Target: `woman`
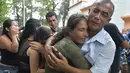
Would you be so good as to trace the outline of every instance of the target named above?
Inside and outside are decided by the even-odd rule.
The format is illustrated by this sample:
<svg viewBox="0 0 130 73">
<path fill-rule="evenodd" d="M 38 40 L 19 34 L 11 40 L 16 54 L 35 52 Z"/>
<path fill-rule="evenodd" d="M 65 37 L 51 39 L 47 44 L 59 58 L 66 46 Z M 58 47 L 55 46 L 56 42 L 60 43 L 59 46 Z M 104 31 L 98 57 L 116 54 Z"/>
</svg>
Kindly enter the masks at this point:
<svg viewBox="0 0 130 73">
<path fill-rule="evenodd" d="M 87 69 L 89 69 L 89 66 L 84 57 L 82 53 L 82 52 L 79 47 L 84 43 L 85 39 L 86 38 L 88 34 L 87 33 L 88 26 L 87 25 L 87 19 L 84 15 L 80 14 L 75 14 L 71 15 L 68 21 L 67 25 L 63 31 L 62 30 L 64 38 L 62 39 L 54 45 L 60 53 L 61 52 L 68 60 L 70 65 L 74 66 L 78 68 Z M 45 73 L 63 73 L 59 71 L 57 71 L 51 68 L 46 64 L 45 67 Z M 59 52 L 55 51 L 54 51 L 56 56 Z M 36 49 L 39 50 L 41 49 Z M 44 51 L 39 51 L 42 52 Z M 35 49 L 34 47 L 33 49 Z"/>
<path fill-rule="evenodd" d="M 40 26 L 40 21 L 36 19 L 30 18 L 32 19 L 29 19 L 26 23 L 25 27 L 23 31 L 20 39 L 19 48 L 18 54 L 20 62 L 20 66 L 19 70 L 20 68 L 19 72 L 22 73 L 30 73 L 29 60 L 29 55 L 28 57 L 26 52 L 30 45 L 30 42 L 34 41 L 33 40 L 34 34 L 35 36 L 36 31 L 41 25 Z"/>
<path fill-rule="evenodd" d="M 18 41 L 18 37 L 19 29 L 18 22 L 15 20 L 7 19 L 9 20 L 5 20 L 3 24 L 3 29 L 2 33 L 0 37 L 0 42 L 1 56 L 2 56 L 0 66 L 0 73 L 6 73 L 4 72 L 13 73 L 17 73 L 18 71 L 18 63 L 16 59 L 16 54 L 18 51 L 18 45 L 19 47 Z"/>
<path fill-rule="evenodd" d="M 40 27 L 37 31 L 34 37 L 34 42 L 31 42 L 31 44 L 28 50 L 27 51 L 27 55 L 29 56 L 30 64 L 30 69 L 31 73 L 44 73 L 44 68 L 45 62 L 44 63 L 42 59 L 44 59 L 44 62 L 45 60 L 41 54 L 37 51 L 30 48 L 44 48 L 45 43 L 48 38 L 49 38 L 52 33 L 51 29 L 49 27 L 45 26 L 42 27 Z M 40 67 L 43 66 L 42 68 Z"/>
</svg>

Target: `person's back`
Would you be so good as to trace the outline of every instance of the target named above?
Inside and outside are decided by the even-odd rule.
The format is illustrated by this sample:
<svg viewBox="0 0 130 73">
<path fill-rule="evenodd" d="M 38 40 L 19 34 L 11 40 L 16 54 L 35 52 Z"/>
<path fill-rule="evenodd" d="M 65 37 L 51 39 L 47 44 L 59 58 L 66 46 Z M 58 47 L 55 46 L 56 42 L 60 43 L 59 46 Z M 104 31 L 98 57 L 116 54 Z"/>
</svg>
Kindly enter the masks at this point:
<svg viewBox="0 0 130 73">
<path fill-rule="evenodd" d="M 18 53 L 18 59 L 20 63 L 19 64 L 19 69 L 20 67 L 19 72 L 22 73 L 30 73 L 29 59 L 29 58 L 26 53 L 27 49 L 28 49 L 30 44 L 32 41 L 33 40 L 29 40 L 27 39 L 26 40 L 25 39 L 21 45 L 23 45 L 18 49 L 20 49 Z"/>
<path fill-rule="evenodd" d="M 124 38 L 118 29 L 116 25 L 112 23 L 109 23 L 104 25 L 104 29 L 108 32 L 114 41 L 116 45 L 116 50 L 114 60 L 111 67 L 111 73 L 118 73 L 120 69 L 120 48 L 122 43 L 125 39 Z"/>
<path fill-rule="evenodd" d="M 33 41 L 33 37 L 36 32 L 37 28 L 41 27 L 40 26 L 40 21 L 36 19 L 31 18 L 26 22 L 25 27 L 25 29 L 24 29 L 20 38 L 19 46 L 18 57 L 18 58 L 20 62 L 19 68 L 20 68 L 19 72 L 22 73 L 30 73 L 29 59 L 29 55 L 28 57 L 26 51 L 27 51 L 29 47 L 31 42 Z"/>
</svg>

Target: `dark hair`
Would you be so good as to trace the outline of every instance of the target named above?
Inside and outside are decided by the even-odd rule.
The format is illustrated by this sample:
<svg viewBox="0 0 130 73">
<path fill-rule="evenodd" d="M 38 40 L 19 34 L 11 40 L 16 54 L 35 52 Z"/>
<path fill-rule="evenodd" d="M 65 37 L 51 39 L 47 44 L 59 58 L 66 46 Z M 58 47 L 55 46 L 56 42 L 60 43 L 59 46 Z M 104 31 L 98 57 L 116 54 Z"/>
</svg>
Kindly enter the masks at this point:
<svg viewBox="0 0 130 73">
<path fill-rule="evenodd" d="M 3 26 L 2 35 L 4 34 L 7 35 L 8 33 L 9 32 L 5 29 L 9 29 L 10 25 L 11 27 L 12 21 L 17 21 L 15 20 L 8 19 L 3 22 Z"/>
<path fill-rule="evenodd" d="M 67 25 L 65 28 L 62 28 L 64 29 L 55 36 L 56 37 L 53 44 L 54 44 L 63 38 L 63 37 L 68 36 L 70 31 L 74 30 L 74 29 L 78 23 L 82 20 L 85 20 L 87 24 L 87 17 L 81 14 L 72 14 L 68 20 Z"/>
<path fill-rule="evenodd" d="M 51 27 L 45 26 L 43 26 L 39 28 L 36 32 L 35 36 L 34 37 L 34 41 L 37 41 L 38 42 L 42 40 L 43 41 L 47 40 L 50 36 L 50 35 L 52 32 L 50 28 Z"/>
<path fill-rule="evenodd" d="M 81 14 L 72 14 L 68 20 L 67 25 L 65 29 L 67 32 L 67 33 L 73 30 L 76 26 L 81 20 L 85 20 L 87 24 L 87 17 Z"/>
<path fill-rule="evenodd" d="M 20 44 L 19 42 L 20 46 L 22 42 L 23 41 L 29 37 L 30 36 L 35 34 L 36 30 L 36 28 L 40 27 L 40 21 L 36 19 L 32 18 L 28 20 L 25 25 L 24 29 L 20 38 Z"/>
<path fill-rule="evenodd" d="M 97 4 L 106 3 L 104 4 L 108 3 L 112 5 L 112 12 L 111 17 L 113 15 L 115 7 L 111 0 L 96 0 L 93 4 L 93 5 Z"/>
<path fill-rule="evenodd" d="M 57 19 L 57 16 L 55 12 L 48 12 L 46 15 L 46 19 L 47 21 L 49 16 L 50 17 L 55 16 Z"/>
</svg>

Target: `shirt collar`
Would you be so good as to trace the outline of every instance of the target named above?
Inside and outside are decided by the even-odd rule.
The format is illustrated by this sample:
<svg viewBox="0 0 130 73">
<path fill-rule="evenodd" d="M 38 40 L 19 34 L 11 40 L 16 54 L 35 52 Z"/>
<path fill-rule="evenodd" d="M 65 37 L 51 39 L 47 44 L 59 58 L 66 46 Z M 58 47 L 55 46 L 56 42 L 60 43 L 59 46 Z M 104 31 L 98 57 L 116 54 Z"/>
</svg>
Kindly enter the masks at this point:
<svg viewBox="0 0 130 73">
<path fill-rule="evenodd" d="M 106 32 L 103 27 L 100 31 L 100 33 L 99 31 L 96 35 L 89 39 L 88 37 L 85 41 L 87 42 L 85 43 L 89 43 L 97 41 L 100 43 L 104 45 L 105 43 L 105 32 Z"/>
</svg>

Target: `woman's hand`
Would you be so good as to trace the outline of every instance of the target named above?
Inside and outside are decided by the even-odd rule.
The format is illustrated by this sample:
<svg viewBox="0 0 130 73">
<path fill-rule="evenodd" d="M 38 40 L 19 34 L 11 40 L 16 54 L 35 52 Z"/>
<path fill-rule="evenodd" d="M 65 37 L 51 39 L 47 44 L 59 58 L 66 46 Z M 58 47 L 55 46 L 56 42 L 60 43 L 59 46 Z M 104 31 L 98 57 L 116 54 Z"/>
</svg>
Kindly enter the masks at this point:
<svg viewBox="0 0 130 73">
<path fill-rule="evenodd" d="M 17 36 L 19 33 L 19 27 L 14 25 L 13 24 L 10 28 L 10 32 L 12 36 Z"/>
<path fill-rule="evenodd" d="M 45 50 L 43 50 L 44 48 L 41 43 L 33 41 L 33 42 L 30 43 L 31 50 L 32 49 L 36 50 L 41 53 L 41 52 Z"/>
</svg>

